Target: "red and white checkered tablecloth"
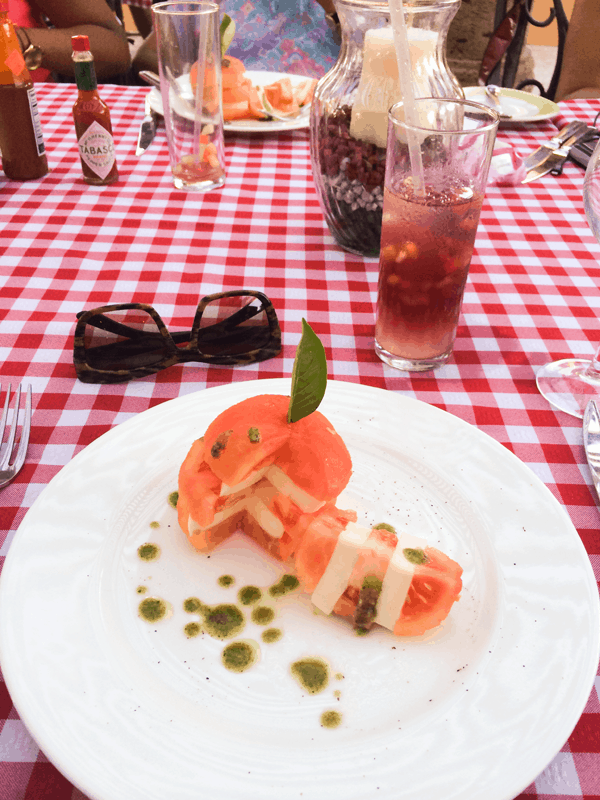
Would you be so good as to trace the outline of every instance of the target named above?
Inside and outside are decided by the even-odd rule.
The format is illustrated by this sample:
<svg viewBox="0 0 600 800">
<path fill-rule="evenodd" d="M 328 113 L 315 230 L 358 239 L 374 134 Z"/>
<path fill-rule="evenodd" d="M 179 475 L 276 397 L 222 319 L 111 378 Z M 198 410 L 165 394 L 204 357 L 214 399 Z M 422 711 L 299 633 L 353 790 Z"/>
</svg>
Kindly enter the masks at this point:
<svg viewBox="0 0 600 800">
<path fill-rule="evenodd" d="M 257 378 L 289 376 L 304 315 L 326 345 L 331 378 L 382 387 L 434 404 L 473 424 L 505 445 L 530 467 L 568 511 L 600 578 L 600 515 L 582 445 L 581 422 L 552 409 L 535 388 L 535 369 L 549 360 L 570 355 L 591 357 L 600 341 L 600 250 L 584 218 L 582 199 L 583 171 L 569 163 L 560 178 L 550 176 L 526 186 L 489 188 L 483 209 L 453 359 L 433 374 L 407 376 L 384 366 L 373 353 L 373 330 L 378 262 L 342 252 L 329 236 L 312 184 L 307 130 L 271 135 L 226 135 L 227 181 L 224 189 L 201 196 L 173 189 L 163 127 L 143 157 L 135 157 L 137 135 L 146 89 L 103 86 L 101 93 L 112 111 L 120 173 L 118 184 L 96 188 L 83 184 L 71 115 L 73 86 L 39 86 L 38 93 L 51 171 L 43 180 L 19 184 L 0 179 L 0 377 L 3 384 L 23 380 L 32 384 L 35 412 L 28 461 L 15 482 L 1 492 L 0 558 L 2 563 L 23 515 L 51 478 L 82 448 L 117 424 L 165 400 L 206 387 Z M 104 304 L 134 300 L 153 304 L 170 327 L 189 329 L 199 297 L 210 292 L 242 287 L 264 290 L 274 302 L 281 323 L 284 347 L 282 357 L 244 368 L 181 365 L 145 379 L 112 387 L 78 383 L 72 364 L 72 336 L 76 311 Z M 20 721 L 4 683 L 0 682 L 0 800 L 84 800 L 83 795 L 47 761 Z M 520 798 L 598 800 L 600 796 L 600 683 L 598 678 L 582 717 L 563 748 Z M 549 137 L 564 118 L 593 119 L 600 101 L 565 103 L 561 120 L 503 128 L 499 136 L 526 152 Z"/>
</svg>

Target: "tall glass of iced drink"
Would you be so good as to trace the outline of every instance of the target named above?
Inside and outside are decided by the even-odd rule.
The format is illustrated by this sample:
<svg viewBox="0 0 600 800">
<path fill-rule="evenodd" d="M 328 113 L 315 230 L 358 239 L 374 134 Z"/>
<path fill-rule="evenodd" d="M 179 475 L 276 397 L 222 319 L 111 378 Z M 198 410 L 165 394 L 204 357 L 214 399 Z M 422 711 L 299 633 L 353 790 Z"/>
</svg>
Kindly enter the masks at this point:
<svg viewBox="0 0 600 800">
<path fill-rule="evenodd" d="M 406 123 L 403 102 L 391 107 L 389 117 L 375 340 L 376 354 L 386 363 L 401 370 L 422 371 L 433 369 L 445 363 L 451 355 L 474 243 L 498 122 L 497 113 L 471 101 L 440 98 L 420 98 L 415 101 L 416 125 Z"/>
</svg>

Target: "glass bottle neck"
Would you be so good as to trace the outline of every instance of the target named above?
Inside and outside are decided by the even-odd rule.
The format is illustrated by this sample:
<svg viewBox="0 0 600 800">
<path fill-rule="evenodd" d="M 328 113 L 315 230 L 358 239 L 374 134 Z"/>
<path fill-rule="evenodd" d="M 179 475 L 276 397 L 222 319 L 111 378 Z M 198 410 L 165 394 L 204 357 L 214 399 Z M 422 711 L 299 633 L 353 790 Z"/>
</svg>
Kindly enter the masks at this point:
<svg viewBox="0 0 600 800">
<path fill-rule="evenodd" d="M 92 91 L 97 89 L 97 82 L 93 58 L 90 57 L 89 60 L 75 60 L 74 63 L 75 78 L 77 86 L 80 91 Z"/>
</svg>

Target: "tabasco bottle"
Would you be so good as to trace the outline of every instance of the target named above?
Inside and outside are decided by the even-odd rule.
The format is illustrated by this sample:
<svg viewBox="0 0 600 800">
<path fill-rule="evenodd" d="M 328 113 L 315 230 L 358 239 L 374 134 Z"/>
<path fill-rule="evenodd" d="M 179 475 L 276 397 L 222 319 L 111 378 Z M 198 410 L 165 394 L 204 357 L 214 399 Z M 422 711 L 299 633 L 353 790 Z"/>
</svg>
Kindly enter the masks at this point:
<svg viewBox="0 0 600 800">
<path fill-rule="evenodd" d="M 115 155 L 109 108 L 98 95 L 94 60 L 89 48 L 89 40 L 87 35 L 71 36 L 73 50 L 72 57 L 74 62 L 75 76 L 78 89 L 78 98 L 73 107 L 73 114 L 84 179 L 86 183 L 94 185 L 104 185 L 112 183 L 118 179 L 118 172 Z"/>
<path fill-rule="evenodd" d="M 35 92 L 32 81 L 21 52 L 20 44 L 12 23 L 7 16 L 7 0 L 0 0 L 0 148 L 2 155 L 2 169 L 9 179 L 23 181 L 40 178 L 48 172 L 48 165 Z"/>
</svg>

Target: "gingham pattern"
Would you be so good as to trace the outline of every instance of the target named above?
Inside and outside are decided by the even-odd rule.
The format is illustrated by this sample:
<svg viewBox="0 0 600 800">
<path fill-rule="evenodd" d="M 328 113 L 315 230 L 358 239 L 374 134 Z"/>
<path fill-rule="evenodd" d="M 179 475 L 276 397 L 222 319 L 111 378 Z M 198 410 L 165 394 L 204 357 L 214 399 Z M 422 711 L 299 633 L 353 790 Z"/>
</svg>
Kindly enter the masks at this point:
<svg viewBox="0 0 600 800">
<path fill-rule="evenodd" d="M 108 187 L 87 187 L 82 181 L 71 115 L 74 91 L 72 86 L 39 86 L 38 91 L 51 172 L 41 181 L 19 184 L 0 179 L 0 379 L 32 382 L 35 408 L 28 461 L 16 481 L 1 492 L 1 561 L 24 514 L 51 478 L 83 447 L 113 426 L 154 405 L 184 393 L 237 380 L 289 376 L 303 316 L 307 317 L 326 345 L 331 378 L 384 387 L 436 405 L 472 423 L 512 450 L 542 479 L 571 515 L 598 575 L 600 571 L 600 516 L 582 446 L 581 423 L 552 409 L 535 389 L 536 367 L 555 357 L 592 355 L 600 339 L 600 250 L 582 215 L 582 170 L 569 164 L 560 178 L 550 176 L 527 186 L 488 189 L 452 361 L 434 374 L 408 377 L 382 365 L 372 351 L 377 262 L 342 252 L 334 245 L 323 220 L 312 183 L 307 131 L 270 135 L 226 135 L 227 182 L 224 189 L 199 197 L 172 188 L 163 128 L 145 155 L 134 156 L 145 88 L 104 87 L 101 92 L 111 108 L 121 181 Z M 284 350 L 281 358 L 244 368 L 178 366 L 150 378 L 118 386 L 83 385 L 76 380 L 70 356 L 75 313 L 83 308 L 134 300 L 153 304 L 169 326 L 190 328 L 198 298 L 205 293 L 239 287 L 264 290 L 273 300 L 282 324 Z M 30 738 L 0 681 L 0 800 L 84 800 L 83 795 L 58 773 Z M 557 757 L 520 797 L 544 800 L 600 799 L 600 684 L 598 680 L 580 721 Z M 546 122 L 503 128 L 499 135 L 526 153 L 553 134 L 556 125 Z M 557 124 L 575 116 L 592 120 L 600 101 L 566 103 Z"/>
</svg>

